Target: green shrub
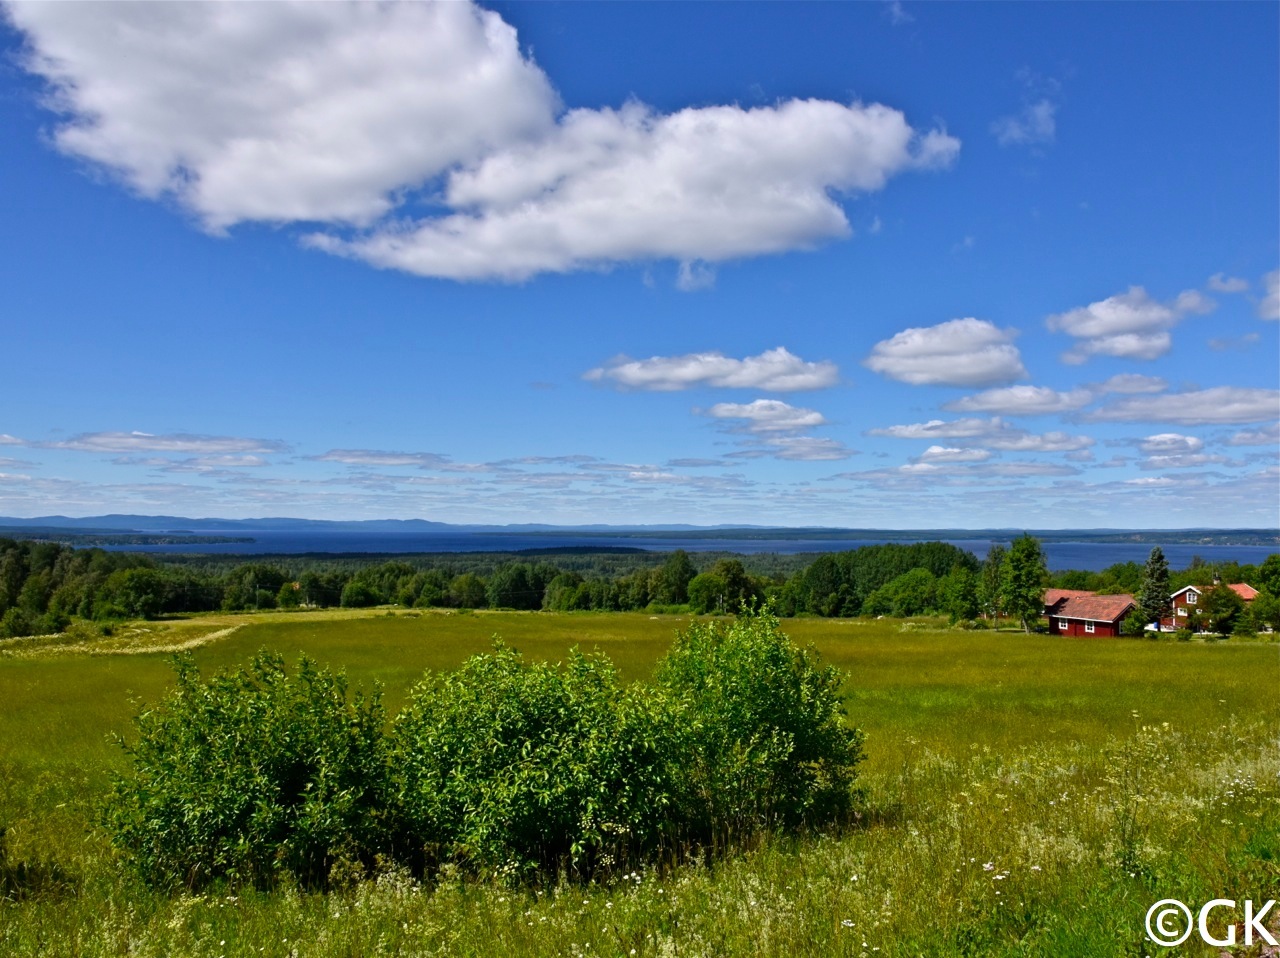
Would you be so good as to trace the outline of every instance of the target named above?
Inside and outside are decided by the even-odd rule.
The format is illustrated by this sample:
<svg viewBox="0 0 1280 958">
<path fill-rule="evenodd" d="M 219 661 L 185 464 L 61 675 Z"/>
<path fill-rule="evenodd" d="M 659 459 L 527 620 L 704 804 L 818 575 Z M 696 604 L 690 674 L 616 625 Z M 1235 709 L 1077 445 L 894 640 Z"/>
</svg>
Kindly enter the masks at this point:
<svg viewBox="0 0 1280 958">
<path fill-rule="evenodd" d="M 565 869 L 582 876 L 622 867 L 657 847 L 668 819 L 670 798 L 664 777 L 669 736 L 663 732 L 664 717 L 651 709 L 640 691 L 621 691 L 613 665 L 602 655 L 588 657 L 574 651 L 563 669 L 544 663 L 525 663 L 519 654 L 496 643 L 493 653 L 471 657 L 457 672 L 430 677 L 413 691 L 409 706 L 395 719 L 390 755 L 401 847 L 422 851 L 416 868 L 452 861 L 480 874 L 519 877 Z"/>
<path fill-rule="evenodd" d="M 270 885 L 285 869 L 305 884 L 323 884 L 336 860 L 368 859 L 381 847 L 379 801 L 385 773 L 382 734 L 385 717 L 377 694 L 349 702 L 345 679 L 302 658 L 292 675 L 280 657 L 263 651 L 245 668 L 203 681 L 189 656 L 176 659 L 177 687 L 166 700 L 136 717 L 137 742 L 127 747 L 133 770 L 115 778 L 102 815 L 113 841 L 152 883 L 198 886 L 216 878 Z"/>
<path fill-rule="evenodd" d="M 769 610 L 743 613 L 731 623 L 696 623 L 680 634 L 659 665 L 656 678 L 659 695 L 680 738 L 672 772 L 681 833 L 692 839 L 717 843 L 767 828 L 824 824 L 848 815 L 855 800 L 856 768 L 863 758 L 863 733 L 846 726 L 840 692 L 843 676 L 835 667 L 818 665 L 816 653 L 794 647 Z"/>
<path fill-rule="evenodd" d="M 854 786 L 864 736 L 844 725 L 839 672 L 792 645 L 772 613 L 747 611 L 732 622 L 697 623 L 679 635 L 652 682 L 622 686 L 608 657 L 572 652 L 564 666 L 526 661 L 500 644 L 451 673 L 431 675 L 415 689 L 387 734 L 378 697 L 349 702 L 344 678 L 302 660 L 291 676 L 280 657 L 263 652 L 246 668 L 203 681 L 189 658 L 177 660 L 177 688 L 165 702 L 138 715 L 131 774 L 115 778 L 103 817 L 115 843 L 152 883 L 198 886 L 217 878 L 271 885 L 286 870 L 306 885 L 320 885 L 373 863 L 381 854 L 422 874 L 453 863 L 474 874 L 511 880 L 558 873 L 581 879 L 625 871 L 664 854 L 733 847 L 762 830 L 822 825 L 847 816 L 857 796 Z"/>
</svg>

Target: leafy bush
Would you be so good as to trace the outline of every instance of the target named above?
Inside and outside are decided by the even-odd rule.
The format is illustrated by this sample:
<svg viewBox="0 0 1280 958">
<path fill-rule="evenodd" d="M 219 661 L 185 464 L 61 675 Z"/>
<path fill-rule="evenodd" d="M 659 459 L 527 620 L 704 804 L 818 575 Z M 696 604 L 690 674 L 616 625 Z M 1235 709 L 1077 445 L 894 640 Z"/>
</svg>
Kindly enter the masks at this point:
<svg viewBox="0 0 1280 958">
<path fill-rule="evenodd" d="M 245 668 L 203 681 L 190 656 L 176 659 L 177 687 L 167 700 L 136 717 L 137 742 L 125 748 L 132 758 L 132 772 L 114 779 L 103 816 L 115 842 L 151 882 L 195 887 L 217 877 L 270 885 L 284 869 L 306 884 L 322 884 L 337 860 L 368 859 L 381 847 L 379 810 L 384 771 L 382 731 L 385 719 L 378 695 L 349 702 L 345 678 L 302 659 L 291 675 L 278 655 L 262 652 Z"/>
<path fill-rule="evenodd" d="M 764 828 L 824 824 L 848 814 L 856 797 L 853 785 L 862 757 L 863 733 L 846 726 L 840 692 L 843 675 L 832 666 L 820 667 L 815 652 L 795 647 L 781 630 L 777 618 L 768 611 L 745 612 L 731 623 L 696 623 L 678 636 L 672 648 L 659 664 L 655 682 L 671 727 L 680 737 L 672 769 L 679 828 L 689 838 L 717 843 Z"/>
<path fill-rule="evenodd" d="M 285 870 L 312 886 L 385 856 L 422 874 L 451 862 L 474 874 L 512 879 L 562 872 L 582 878 L 626 870 L 660 854 L 710 846 L 725 849 L 764 829 L 792 829 L 835 821 L 851 811 L 864 736 L 844 724 L 838 670 L 818 665 L 814 652 L 795 648 L 768 611 L 743 613 L 732 623 L 698 623 L 679 635 L 652 682 L 622 686 L 608 657 L 572 652 L 564 666 L 528 662 L 499 643 L 491 653 L 472 657 L 455 672 L 430 676 L 415 689 L 388 734 L 378 698 L 349 700 L 344 679 L 303 660 L 291 676 L 280 657 L 261 652 L 247 668 L 203 681 L 189 658 L 178 660 L 177 689 L 165 702 L 140 714 L 131 774 L 115 779 L 104 817 L 116 843 L 153 883 L 197 886 L 217 877 L 269 885 Z"/>
<path fill-rule="evenodd" d="M 456 673 L 433 676 L 417 687 L 391 732 L 390 763 L 402 846 L 423 850 L 419 867 L 451 861 L 481 873 L 511 877 L 566 867 L 581 876 L 624 864 L 656 846 L 666 824 L 670 802 L 665 776 L 670 735 L 663 733 L 663 717 L 648 707 L 643 693 L 621 691 L 615 670 L 606 657 L 572 653 L 565 668 L 523 661 L 519 654 L 497 644 L 493 653 L 471 657 Z"/>
</svg>

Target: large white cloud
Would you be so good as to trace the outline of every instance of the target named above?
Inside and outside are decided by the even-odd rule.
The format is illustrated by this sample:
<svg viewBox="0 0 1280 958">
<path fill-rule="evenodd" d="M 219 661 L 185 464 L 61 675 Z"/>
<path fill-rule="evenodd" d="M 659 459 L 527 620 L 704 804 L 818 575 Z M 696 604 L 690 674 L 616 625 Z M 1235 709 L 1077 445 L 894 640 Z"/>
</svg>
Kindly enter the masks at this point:
<svg viewBox="0 0 1280 958">
<path fill-rule="evenodd" d="M 1169 330 L 1188 314 L 1210 312 L 1217 304 L 1195 290 L 1183 291 L 1172 303 L 1162 303 L 1151 298 L 1142 286 L 1134 286 L 1127 291 L 1070 311 L 1049 316 L 1045 323 L 1051 331 L 1064 332 L 1077 339 L 1074 346 L 1062 355 L 1063 362 L 1077 365 L 1096 355 L 1124 358 L 1150 360 L 1164 356 L 1171 348 L 1172 340 Z"/>
<path fill-rule="evenodd" d="M 826 388 L 838 382 L 838 368 L 830 361 L 810 362 L 804 360 L 780 346 L 760 354 L 739 359 L 728 357 L 718 352 L 696 353 L 670 357 L 656 356 L 641 360 L 620 357 L 586 373 L 583 377 L 590 381 L 611 381 L 624 388 L 659 391 L 674 391 L 701 386 L 760 389 L 780 392 Z"/>
<path fill-rule="evenodd" d="M 744 109 L 737 106 L 690 108 L 665 116 L 635 102 L 616 110 L 571 110 L 549 136 L 497 152 L 450 176 L 444 199 L 456 212 L 441 217 L 389 227 L 352 240 L 318 233 L 308 241 L 327 251 L 426 276 L 517 281 L 539 274 L 645 259 L 715 262 L 809 247 L 851 232 L 836 192 L 880 190 L 890 176 L 907 169 L 945 166 L 956 154 L 959 142 L 942 133 L 918 134 L 900 112 L 878 104 L 843 104 L 817 100 L 791 100 L 775 106 Z"/>
<path fill-rule="evenodd" d="M 1148 396 L 1131 396 L 1111 402 L 1088 414 L 1086 418 L 1096 421 L 1139 422 L 1163 422 L 1185 425 L 1226 425 L 1273 421 L 1280 415 L 1280 391 L 1267 389 L 1223 386 L 1199 390 Z"/>
<path fill-rule="evenodd" d="M 943 409 L 961 412 L 977 412 L 1007 415 L 1035 415 L 1073 411 L 1085 406 L 1093 400 L 1094 394 L 1088 389 L 1079 388 L 1064 392 L 1041 386 L 1016 385 L 1009 387 L 988 390 L 944 404 Z"/>
<path fill-rule="evenodd" d="M 144 197 L 170 197 L 215 232 L 245 221 L 327 223 L 331 228 L 306 238 L 316 248 L 417 274 L 463 280 L 519 281 L 534 275 L 647 259 L 679 260 L 681 288 L 694 289 L 714 281 L 711 263 L 814 246 L 851 233 L 841 202 L 850 193 L 877 190 L 900 171 L 946 167 L 958 153 L 959 142 L 941 131 L 915 131 L 899 111 L 883 105 L 796 99 L 765 107 L 709 106 L 662 114 L 636 102 L 617 109 L 577 109 L 564 114 L 549 79 L 521 50 L 514 27 L 470 3 L 212 3 L 10 4 L 7 17 L 28 37 L 27 68 L 49 81 L 49 102 L 62 118 L 52 137 L 59 150 L 109 169 Z M 437 213 L 418 220 L 393 220 L 392 214 L 423 188 Z"/>
<path fill-rule="evenodd" d="M 916 385 L 986 386 L 1009 382 L 1027 375 L 1018 350 L 1012 343 L 1017 331 L 999 328 L 987 321 L 974 318 L 953 319 L 931 327 L 910 328 L 876 344 L 864 363 L 868 368 L 894 379 Z"/>
<path fill-rule="evenodd" d="M 109 167 L 145 197 L 172 196 L 214 230 L 245 220 L 369 223 L 393 209 L 396 191 L 413 187 L 514 140 L 551 129 L 559 101 L 544 74 L 521 54 L 515 31 L 495 14 L 466 3 L 208 3 L 18 3 L 7 6 L 8 16 L 31 40 L 29 68 L 51 83 L 53 104 L 65 119 L 53 135 L 59 150 Z"/>
</svg>

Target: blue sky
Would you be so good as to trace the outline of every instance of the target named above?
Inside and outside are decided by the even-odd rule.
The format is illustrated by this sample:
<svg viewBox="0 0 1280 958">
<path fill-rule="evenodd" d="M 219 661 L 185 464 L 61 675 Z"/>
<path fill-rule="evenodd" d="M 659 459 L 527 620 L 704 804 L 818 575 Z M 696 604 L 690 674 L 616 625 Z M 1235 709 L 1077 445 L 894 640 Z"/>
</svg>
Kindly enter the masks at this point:
<svg viewBox="0 0 1280 958">
<path fill-rule="evenodd" d="M 0 370 L 0 515 L 135 513 L 205 516 L 418 517 L 450 522 L 737 523 L 897 528 L 1277 526 L 1280 522 L 1280 270 L 1280 8 L 1273 4 L 692 4 L 16 4 L 7 4 L 0 32 Z"/>
</svg>

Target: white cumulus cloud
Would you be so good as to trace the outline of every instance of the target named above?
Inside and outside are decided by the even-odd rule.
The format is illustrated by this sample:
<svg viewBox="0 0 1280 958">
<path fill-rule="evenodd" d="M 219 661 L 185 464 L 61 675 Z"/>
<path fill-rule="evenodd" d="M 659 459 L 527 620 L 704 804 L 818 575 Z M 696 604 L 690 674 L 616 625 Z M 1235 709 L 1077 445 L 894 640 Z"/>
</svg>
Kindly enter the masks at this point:
<svg viewBox="0 0 1280 958">
<path fill-rule="evenodd" d="M 1134 286 L 1127 291 L 1070 311 L 1049 316 L 1045 323 L 1051 331 L 1067 333 L 1078 341 L 1062 357 L 1063 361 L 1077 366 L 1095 355 L 1148 360 L 1159 358 L 1170 350 L 1172 342 L 1170 331 L 1185 315 L 1207 313 L 1215 307 L 1214 302 L 1195 290 L 1183 291 L 1172 303 L 1162 303 L 1151 298 L 1142 286 Z"/>
<path fill-rule="evenodd" d="M 1141 442 L 1139 447 L 1144 453 L 1166 455 L 1192 453 L 1199 452 L 1204 446 L 1204 441 L 1196 437 L 1175 433 L 1162 433 L 1146 437 Z"/>
<path fill-rule="evenodd" d="M 7 15 L 30 39 L 29 69 L 45 78 L 54 92 L 50 102 L 64 119 L 53 135 L 58 149 L 111 169 L 143 197 L 171 196 L 214 231 L 248 220 L 371 223 L 397 205 L 396 191 L 413 187 L 515 140 L 551 129 L 559 101 L 544 73 L 521 54 L 515 30 L 498 16 L 467 3 L 210 3 L 10 4 Z"/>
<path fill-rule="evenodd" d="M 870 369 L 894 379 L 916 385 L 986 386 L 1009 382 L 1027 375 L 1018 350 L 1012 343 L 1017 331 L 999 328 L 987 321 L 974 318 L 953 319 L 931 327 L 910 328 L 876 344 L 864 363 Z"/>
<path fill-rule="evenodd" d="M 820 389 L 836 385 L 839 375 L 837 366 L 829 361 L 812 362 L 803 360 L 783 347 L 778 347 L 759 354 L 739 359 L 728 357 L 719 352 L 707 352 L 668 357 L 656 356 L 641 360 L 619 357 L 586 373 L 583 378 L 597 382 L 610 381 L 623 388 L 659 391 L 674 391 L 697 387 L 748 388 L 779 392 Z"/>
<path fill-rule="evenodd" d="M 143 197 L 173 200 L 215 233 L 245 221 L 326 224 L 303 239 L 314 248 L 421 275 L 462 280 L 520 281 L 535 275 L 654 259 L 675 259 L 682 289 L 705 288 L 714 281 L 714 263 L 804 248 L 851 234 L 842 203 L 851 194 L 877 190 L 902 171 L 946 168 L 958 155 L 959 141 L 940 130 L 914 130 L 901 112 L 885 105 L 797 99 L 755 108 L 715 105 L 662 113 L 639 103 L 564 112 L 552 82 L 521 49 L 516 31 L 497 14 L 466 2 L 363 3 L 359 2 L 207 2 L 151 4 L 8 4 L 5 16 L 28 40 L 23 65 L 49 85 L 45 102 L 60 118 L 52 139 L 58 149 L 109 171 Z M 425 196 L 436 213 L 413 221 L 395 213 Z"/>
<path fill-rule="evenodd" d="M 758 399 L 750 403 L 743 404 L 731 403 L 718 403 L 707 410 L 707 415 L 717 419 L 742 421 L 741 430 L 754 433 L 793 432 L 825 424 L 825 418 L 818 411 L 793 406 L 780 400 Z"/>
<path fill-rule="evenodd" d="M 1094 395 L 1090 390 L 1081 388 L 1063 392 L 1040 386 L 1016 385 L 1009 387 L 993 389 L 944 404 L 943 409 L 960 412 L 975 412 L 1005 415 L 1037 415 L 1077 410 L 1093 400 Z"/>
<path fill-rule="evenodd" d="M 316 247 L 386 268 L 451 279 L 520 281 L 535 275 L 651 259 L 712 263 L 809 247 L 850 234 L 849 222 L 835 194 L 881 189 L 890 177 L 904 170 L 947 166 L 958 152 L 958 141 L 940 132 L 919 134 L 899 111 L 880 105 L 797 99 L 766 107 L 712 106 L 662 114 L 634 101 L 619 109 L 571 110 L 547 136 L 498 151 L 450 175 L 443 199 L 455 211 L 440 217 L 390 226 L 350 239 L 319 233 L 308 239 Z M 686 266 L 682 285 L 703 285 L 707 274 Z"/>
</svg>

